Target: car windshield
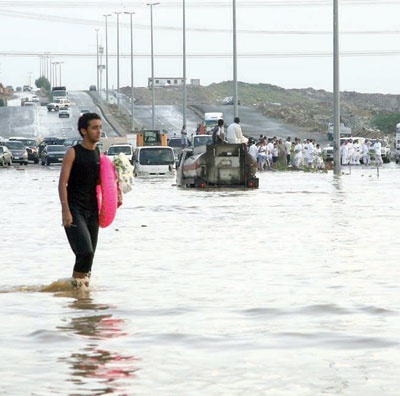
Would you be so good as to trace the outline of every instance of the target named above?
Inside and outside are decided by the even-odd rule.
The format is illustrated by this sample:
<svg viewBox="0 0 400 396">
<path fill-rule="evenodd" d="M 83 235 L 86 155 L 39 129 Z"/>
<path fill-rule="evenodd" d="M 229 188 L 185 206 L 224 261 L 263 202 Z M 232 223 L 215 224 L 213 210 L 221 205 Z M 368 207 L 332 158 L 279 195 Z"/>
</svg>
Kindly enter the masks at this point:
<svg viewBox="0 0 400 396">
<path fill-rule="evenodd" d="M 79 143 L 83 140 L 78 138 L 79 139 L 66 139 L 63 144 L 66 146 L 71 146 Z"/>
<path fill-rule="evenodd" d="M 166 165 L 173 164 L 175 160 L 174 155 L 172 149 L 164 148 L 147 148 L 140 151 L 140 156 L 139 160 L 140 164 L 145 165 Z"/>
<path fill-rule="evenodd" d="M 25 147 L 23 143 L 19 141 L 10 141 L 6 143 L 9 148 L 16 149 L 24 149 Z"/>
<path fill-rule="evenodd" d="M 169 140 L 168 145 L 168 146 L 173 147 L 182 147 L 182 143 L 181 138 L 173 138 Z"/>
<path fill-rule="evenodd" d="M 108 155 L 118 155 L 119 153 L 123 153 L 127 155 L 131 155 L 132 151 L 131 147 L 129 146 L 111 146 L 108 151 Z"/>
<path fill-rule="evenodd" d="M 201 136 L 196 136 L 194 139 L 194 147 L 202 146 L 203 145 L 207 145 L 212 143 L 212 136 L 210 135 L 205 135 Z"/>
<path fill-rule="evenodd" d="M 65 152 L 66 150 L 66 146 L 62 145 L 48 145 L 47 147 L 47 151 L 50 152 Z"/>
<path fill-rule="evenodd" d="M 33 147 L 37 145 L 35 140 L 31 139 L 22 139 L 18 140 L 21 141 L 24 145 L 29 147 Z"/>
</svg>

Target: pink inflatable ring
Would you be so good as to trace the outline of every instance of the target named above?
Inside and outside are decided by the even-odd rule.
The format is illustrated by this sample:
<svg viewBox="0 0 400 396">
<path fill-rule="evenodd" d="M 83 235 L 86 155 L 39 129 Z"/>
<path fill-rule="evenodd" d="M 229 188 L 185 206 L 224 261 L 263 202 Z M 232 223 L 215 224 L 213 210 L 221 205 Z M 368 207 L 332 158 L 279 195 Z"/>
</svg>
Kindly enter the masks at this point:
<svg viewBox="0 0 400 396">
<path fill-rule="evenodd" d="M 96 191 L 99 213 L 99 226 L 104 228 L 110 225 L 113 221 L 115 217 L 118 205 L 118 198 L 117 175 L 113 164 L 107 156 L 100 154 L 100 184 L 97 184 Z"/>
</svg>

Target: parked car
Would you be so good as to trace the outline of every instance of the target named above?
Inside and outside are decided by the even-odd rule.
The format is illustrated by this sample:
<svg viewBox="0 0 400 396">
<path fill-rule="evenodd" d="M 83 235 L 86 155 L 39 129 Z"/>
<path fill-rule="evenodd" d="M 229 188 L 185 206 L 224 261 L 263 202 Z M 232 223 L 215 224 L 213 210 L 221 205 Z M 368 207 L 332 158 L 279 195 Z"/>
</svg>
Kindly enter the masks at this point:
<svg viewBox="0 0 400 396">
<path fill-rule="evenodd" d="M 33 138 L 17 137 L 11 137 L 10 136 L 9 141 L 21 141 L 25 146 L 28 153 L 28 160 L 32 161 L 36 164 L 39 163 L 39 158 L 37 141 Z"/>
<path fill-rule="evenodd" d="M 227 105 L 233 105 L 234 103 L 234 99 L 231 95 L 230 97 L 226 97 L 222 100 L 222 104 Z M 240 101 L 238 98 L 237 104 L 240 105 Z"/>
<path fill-rule="evenodd" d="M 66 152 L 67 148 L 65 145 L 61 144 L 57 145 L 47 145 L 43 150 L 41 154 L 41 164 L 44 165 L 49 165 L 52 163 L 62 163 L 64 156 Z"/>
<path fill-rule="evenodd" d="M 12 153 L 13 161 L 19 163 L 23 164 L 28 165 L 28 153 L 25 146 L 22 142 L 18 141 L 8 141 L 7 140 L 6 145 L 11 152 Z"/>
<path fill-rule="evenodd" d="M 79 114 L 80 117 L 84 114 L 92 112 L 88 109 L 81 109 L 80 112 L 80 116 Z"/>
<path fill-rule="evenodd" d="M 0 146 L 0 164 L 1 166 L 10 165 L 12 164 L 12 153 L 7 146 Z"/>
<path fill-rule="evenodd" d="M 65 107 L 70 107 L 70 101 L 66 98 L 60 98 L 62 99 L 57 98 L 59 99 L 54 99 L 54 101 L 47 104 L 47 108 L 49 112 L 54 111 L 59 111 L 60 108 L 64 106 Z"/>
<path fill-rule="evenodd" d="M 78 138 L 69 138 L 65 139 L 64 143 L 63 144 L 68 148 L 76 145 L 82 142 L 84 140 L 81 138 L 76 137 Z"/>
<path fill-rule="evenodd" d="M 41 154 L 44 148 L 48 145 L 62 145 L 66 139 L 67 138 L 55 137 L 46 137 L 39 143 L 38 148 L 38 152 L 39 158 L 41 158 Z"/>
<path fill-rule="evenodd" d="M 70 116 L 70 111 L 69 107 L 65 106 L 61 106 L 63 107 L 60 107 L 59 112 L 59 118 L 69 118 Z"/>
<path fill-rule="evenodd" d="M 33 95 L 31 98 L 31 101 L 34 102 L 40 102 L 40 100 L 38 96 L 37 95 Z"/>
<path fill-rule="evenodd" d="M 110 146 L 106 153 L 107 156 L 113 161 L 116 156 L 121 153 L 125 154 L 128 158 L 131 163 L 133 163 L 133 150 L 134 152 L 132 145 L 128 144 L 115 144 L 111 146 Z"/>
<path fill-rule="evenodd" d="M 173 149 L 167 146 L 142 146 L 136 148 L 133 158 L 134 174 L 136 176 L 171 176 L 176 174 L 176 164 Z"/>
<path fill-rule="evenodd" d="M 182 138 L 180 137 L 173 137 L 168 140 L 168 146 L 173 148 L 175 159 L 176 164 L 177 162 L 178 164 L 179 158 L 180 156 L 184 147 L 183 148 L 182 142 Z"/>
<path fill-rule="evenodd" d="M 328 145 L 322 149 L 322 158 L 326 161 L 333 161 L 334 159 L 334 149 L 333 145 Z"/>
</svg>

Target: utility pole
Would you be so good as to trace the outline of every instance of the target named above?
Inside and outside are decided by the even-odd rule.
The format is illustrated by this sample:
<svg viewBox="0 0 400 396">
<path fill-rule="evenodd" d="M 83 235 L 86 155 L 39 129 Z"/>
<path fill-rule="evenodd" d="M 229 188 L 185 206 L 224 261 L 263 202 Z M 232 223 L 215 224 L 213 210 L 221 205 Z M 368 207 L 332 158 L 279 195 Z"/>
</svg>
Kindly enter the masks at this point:
<svg viewBox="0 0 400 396">
<path fill-rule="evenodd" d="M 98 91 L 99 89 L 99 30 L 101 29 L 97 28 L 95 29 L 96 33 L 96 58 L 97 62 L 96 69 L 96 87 Z M 101 91 L 100 94 L 101 96 Z"/>
<path fill-rule="evenodd" d="M 136 12 L 124 12 L 130 16 L 130 20 L 131 46 L 130 61 L 131 59 L 131 125 L 132 133 L 134 130 L 134 82 L 133 61 L 133 16 Z"/>
<path fill-rule="evenodd" d="M 106 102 L 108 105 L 109 101 L 109 82 L 108 75 L 109 77 L 108 56 L 108 17 L 112 16 L 110 15 L 112 14 L 107 14 L 103 15 L 105 18 L 105 24 L 106 44 Z"/>
<path fill-rule="evenodd" d="M 151 74 L 152 94 L 152 128 L 154 131 L 155 127 L 155 100 L 154 79 L 154 54 L 153 33 L 153 7 L 161 3 L 156 2 L 158 3 L 147 3 L 148 6 L 150 6 L 151 16 Z"/>
<path fill-rule="evenodd" d="M 185 0 L 183 0 L 183 125 L 187 126 L 186 125 L 187 121 L 187 95 L 186 78 L 187 80 L 186 73 L 186 9 Z"/>
<path fill-rule="evenodd" d="M 119 16 L 122 12 L 114 12 L 117 16 L 117 113 L 119 116 L 120 112 L 120 97 L 119 93 L 120 85 L 120 48 L 119 43 L 120 45 L 119 34 Z"/>
<path fill-rule="evenodd" d="M 334 175 L 338 177 L 341 173 L 340 143 L 340 99 L 339 76 L 339 27 L 338 0 L 334 0 L 333 5 L 333 34 L 333 55 L 334 53 L 333 62 L 333 68 L 334 102 Z"/>
<path fill-rule="evenodd" d="M 233 106 L 234 112 L 234 117 L 238 117 L 238 96 L 237 75 L 237 42 L 236 15 L 236 0 L 233 0 L 233 92 L 234 108 Z"/>
</svg>

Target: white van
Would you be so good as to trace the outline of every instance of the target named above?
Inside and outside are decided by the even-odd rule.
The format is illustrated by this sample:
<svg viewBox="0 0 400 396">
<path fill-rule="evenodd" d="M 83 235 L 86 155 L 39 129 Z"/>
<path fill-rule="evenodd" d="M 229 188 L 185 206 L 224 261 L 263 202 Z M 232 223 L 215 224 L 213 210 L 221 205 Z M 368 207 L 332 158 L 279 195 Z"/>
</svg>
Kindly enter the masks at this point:
<svg viewBox="0 0 400 396">
<path fill-rule="evenodd" d="M 133 156 L 134 176 L 146 176 L 163 175 L 174 176 L 176 169 L 174 151 L 172 147 L 164 146 L 144 146 L 136 148 Z"/>
<path fill-rule="evenodd" d="M 121 153 L 125 154 L 132 165 L 133 163 L 133 149 L 132 145 L 128 144 L 114 144 L 109 147 L 106 153 L 107 157 L 109 157 L 112 162 L 115 158 L 117 156 Z"/>
</svg>

